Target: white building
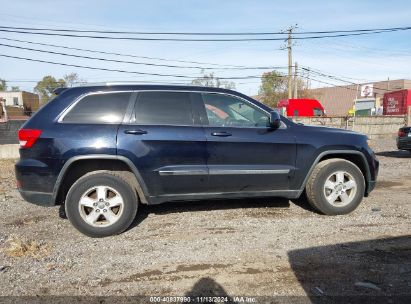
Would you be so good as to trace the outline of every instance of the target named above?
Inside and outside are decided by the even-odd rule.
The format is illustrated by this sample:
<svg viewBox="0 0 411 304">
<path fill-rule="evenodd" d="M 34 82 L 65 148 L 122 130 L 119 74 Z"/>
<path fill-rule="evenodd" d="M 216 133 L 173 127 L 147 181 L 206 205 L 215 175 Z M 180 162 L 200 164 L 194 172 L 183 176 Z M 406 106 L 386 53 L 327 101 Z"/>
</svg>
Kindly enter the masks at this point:
<svg viewBox="0 0 411 304">
<path fill-rule="evenodd" d="M 22 91 L 15 92 L 9 91 L 5 91 L 1 92 L 0 90 L 0 98 L 5 100 L 5 105 L 8 106 L 18 106 L 22 107 L 26 104 L 28 104 L 33 105 L 38 104 L 39 99 L 38 95 L 33 93 Z"/>
<path fill-rule="evenodd" d="M 9 117 L 16 116 L 30 115 L 34 112 L 38 110 L 39 106 L 39 96 L 36 94 L 24 91 L 19 91 L 15 92 L 9 91 L 0 91 L 0 99 L 2 104 L 5 104 L 5 109 L 0 109 L 0 116 L 3 115 L 4 110 L 6 110 Z"/>
</svg>

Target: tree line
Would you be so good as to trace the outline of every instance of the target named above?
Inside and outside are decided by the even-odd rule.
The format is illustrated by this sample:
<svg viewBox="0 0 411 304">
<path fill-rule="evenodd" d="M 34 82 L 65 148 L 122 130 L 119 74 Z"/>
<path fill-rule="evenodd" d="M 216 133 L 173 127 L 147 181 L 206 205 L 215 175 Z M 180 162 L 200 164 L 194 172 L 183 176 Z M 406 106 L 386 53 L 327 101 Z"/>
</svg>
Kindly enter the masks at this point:
<svg viewBox="0 0 411 304">
<path fill-rule="evenodd" d="M 7 83 L 5 80 L 1 79 L 0 80 L 0 91 L 7 91 L 7 90 L 15 92 L 16 91 L 20 91 L 20 88 L 17 86 L 11 86 L 10 89 L 8 88 Z"/>
<path fill-rule="evenodd" d="M 57 88 L 62 87 L 72 87 L 78 84 L 83 84 L 87 82 L 79 77 L 78 73 L 69 73 L 58 79 L 50 75 L 44 76 L 41 80 L 37 82 L 36 86 L 34 88 L 34 92 L 39 95 L 41 104 L 47 103 L 51 99 L 54 97 L 53 91 Z M 6 80 L 0 78 L 0 91 L 20 91 L 20 87 L 14 86 L 9 87 Z"/>
<path fill-rule="evenodd" d="M 257 99 L 267 105 L 275 108 L 280 100 L 288 99 L 288 78 L 281 74 L 275 71 L 263 73 L 261 78 L 261 82 L 258 93 Z M 207 87 L 220 87 L 228 89 L 235 89 L 235 83 L 221 80 L 212 73 L 206 74 L 192 81 L 192 84 Z M 299 98 L 314 98 L 311 93 L 308 83 L 300 78 L 296 78 L 297 91 Z"/>
</svg>

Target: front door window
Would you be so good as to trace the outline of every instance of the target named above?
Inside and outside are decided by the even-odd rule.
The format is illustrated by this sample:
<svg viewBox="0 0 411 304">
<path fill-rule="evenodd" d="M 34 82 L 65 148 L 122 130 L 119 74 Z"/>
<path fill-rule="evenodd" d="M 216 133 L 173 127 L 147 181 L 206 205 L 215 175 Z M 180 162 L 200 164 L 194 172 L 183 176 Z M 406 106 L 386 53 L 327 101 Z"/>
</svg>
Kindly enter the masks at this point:
<svg viewBox="0 0 411 304">
<path fill-rule="evenodd" d="M 220 127 L 267 127 L 269 124 L 269 116 L 263 111 L 250 105 L 243 100 L 229 95 L 206 93 L 208 94 L 203 94 L 203 99 L 207 115 L 209 126 Z"/>
</svg>

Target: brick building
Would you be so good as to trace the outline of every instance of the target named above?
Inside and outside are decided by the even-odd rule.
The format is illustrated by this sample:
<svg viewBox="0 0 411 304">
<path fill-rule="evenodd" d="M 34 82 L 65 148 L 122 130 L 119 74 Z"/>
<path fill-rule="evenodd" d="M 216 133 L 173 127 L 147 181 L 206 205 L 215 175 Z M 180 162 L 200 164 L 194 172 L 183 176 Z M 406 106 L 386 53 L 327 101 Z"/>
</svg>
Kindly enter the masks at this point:
<svg viewBox="0 0 411 304">
<path fill-rule="evenodd" d="M 332 116 L 347 115 L 349 111 L 353 106 L 355 99 L 365 99 L 361 94 L 361 86 L 366 85 L 365 84 L 354 85 L 356 84 L 343 86 L 328 87 L 312 89 L 311 92 L 315 98 L 319 100 L 324 107 L 327 115 Z M 395 91 L 405 89 L 411 89 L 411 80 L 403 79 L 391 80 L 367 83 L 373 85 L 373 94 L 369 98 L 374 98 L 377 102 L 382 99 L 385 92 Z"/>
</svg>

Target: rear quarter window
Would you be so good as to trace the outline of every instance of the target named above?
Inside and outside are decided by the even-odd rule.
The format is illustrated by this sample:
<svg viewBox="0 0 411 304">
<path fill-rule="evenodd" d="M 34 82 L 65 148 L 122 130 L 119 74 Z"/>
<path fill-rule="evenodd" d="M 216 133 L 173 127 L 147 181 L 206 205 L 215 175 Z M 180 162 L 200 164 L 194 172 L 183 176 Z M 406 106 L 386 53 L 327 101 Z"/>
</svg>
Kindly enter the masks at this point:
<svg viewBox="0 0 411 304">
<path fill-rule="evenodd" d="M 94 94 L 86 96 L 79 101 L 75 105 L 64 117 L 61 121 L 68 123 L 88 123 L 92 124 L 107 123 L 121 123 L 123 119 L 130 101 L 131 101 L 131 93 L 116 93 Z"/>
</svg>

